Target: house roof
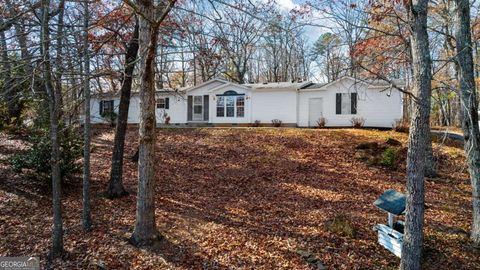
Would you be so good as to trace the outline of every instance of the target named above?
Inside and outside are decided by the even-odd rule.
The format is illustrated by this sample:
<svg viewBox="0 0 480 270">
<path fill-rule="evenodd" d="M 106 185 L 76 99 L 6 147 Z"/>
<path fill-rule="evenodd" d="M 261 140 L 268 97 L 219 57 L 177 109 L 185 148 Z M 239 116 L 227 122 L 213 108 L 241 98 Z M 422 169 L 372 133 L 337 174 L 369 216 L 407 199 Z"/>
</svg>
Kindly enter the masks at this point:
<svg viewBox="0 0 480 270">
<path fill-rule="evenodd" d="M 312 83 L 310 84 L 305 86 L 300 89 L 318 89 L 324 86 L 325 85 L 327 84 L 325 83 Z"/>
<path fill-rule="evenodd" d="M 212 79 L 194 86 L 188 87 L 181 89 L 184 90 L 186 92 L 194 90 L 204 86 L 210 84 L 214 82 L 219 82 L 224 84 L 228 84 L 232 83 L 225 80 L 217 78 L 213 78 L 215 79 Z"/>
<path fill-rule="evenodd" d="M 391 82 L 390 82 L 383 80 L 366 80 L 365 82 L 369 83 L 371 86 L 376 87 L 387 87 L 392 86 L 392 83 L 399 87 L 404 87 L 405 85 L 405 81 L 400 79 L 392 79 Z"/>
<path fill-rule="evenodd" d="M 221 79 L 215 78 L 192 87 L 187 87 L 179 89 L 162 89 L 156 90 L 156 94 L 169 93 L 185 93 L 209 84 L 216 82 L 222 83 L 209 90 L 209 93 L 229 86 L 236 85 L 234 86 L 257 91 L 282 90 L 300 90 L 309 91 L 324 90 L 329 86 L 344 80 L 352 80 L 357 83 L 364 84 L 371 88 L 392 87 L 392 83 L 398 87 L 404 87 L 405 85 L 404 80 L 395 79 L 390 82 L 383 80 L 368 80 L 359 78 L 355 78 L 348 76 L 344 76 L 332 82 L 326 83 L 298 82 L 281 82 L 263 83 L 243 84 L 239 84 Z M 115 92 L 99 93 L 92 96 L 95 98 L 118 98 L 120 95 L 120 91 Z M 132 92 L 132 96 L 140 94 L 138 92 Z"/>
<path fill-rule="evenodd" d="M 371 80 L 358 78 L 354 78 L 350 76 L 344 76 L 334 81 L 327 83 L 313 83 L 309 85 L 304 86 L 301 90 L 319 90 L 326 89 L 327 87 L 337 83 L 344 80 L 351 80 L 355 82 L 356 83 L 367 85 L 367 86 L 372 88 L 383 87 L 391 87 L 392 83 L 399 87 L 404 87 L 405 85 L 404 81 L 399 79 L 395 79 L 390 82 L 388 82 L 384 80 Z"/>
<path fill-rule="evenodd" d="M 116 98 L 120 97 L 120 91 L 115 92 L 111 91 L 109 92 L 101 93 L 97 93 L 91 96 L 94 98 L 101 99 L 112 98 Z M 180 93 L 184 91 L 184 89 L 158 89 L 160 90 L 156 90 L 156 94 L 169 93 Z M 139 95 L 139 92 L 137 91 L 133 92 L 131 92 L 131 96 L 138 95 Z"/>
<path fill-rule="evenodd" d="M 249 90 L 251 90 L 251 88 L 247 86 L 239 84 L 228 82 L 227 83 L 220 85 L 209 90 L 208 89 L 208 93 L 211 93 L 219 90 L 225 88 L 232 86 L 233 86 Z"/>
<path fill-rule="evenodd" d="M 274 82 L 270 83 L 264 83 L 250 84 L 246 84 L 244 85 L 250 87 L 253 89 L 257 90 L 261 90 L 266 89 L 264 90 L 271 89 L 299 89 L 307 85 L 311 85 L 311 82 Z"/>
</svg>

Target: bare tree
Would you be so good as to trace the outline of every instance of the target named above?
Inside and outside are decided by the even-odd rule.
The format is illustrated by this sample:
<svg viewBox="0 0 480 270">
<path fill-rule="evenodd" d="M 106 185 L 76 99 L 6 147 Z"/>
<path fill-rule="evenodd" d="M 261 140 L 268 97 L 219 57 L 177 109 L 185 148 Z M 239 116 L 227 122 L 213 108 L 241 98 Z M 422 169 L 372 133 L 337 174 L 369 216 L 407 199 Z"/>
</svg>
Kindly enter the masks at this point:
<svg viewBox="0 0 480 270">
<path fill-rule="evenodd" d="M 226 57 L 228 61 L 224 64 L 225 68 L 224 73 L 226 77 L 240 84 L 245 83 L 248 70 L 248 65 L 251 60 L 256 48 L 255 44 L 260 40 L 263 30 L 263 28 L 257 20 L 253 20 L 248 12 L 240 12 L 236 9 L 253 9 L 252 12 L 260 12 L 260 9 L 248 1 L 242 0 L 237 3 L 237 8 L 226 6 L 223 10 L 214 9 L 215 14 L 211 16 L 219 18 L 215 20 L 215 29 L 216 41 L 222 46 L 222 52 Z"/>
<path fill-rule="evenodd" d="M 52 242 L 51 257 L 59 257 L 63 252 L 63 229 L 62 218 L 61 195 L 61 188 L 60 153 L 58 124 L 59 120 L 59 111 L 61 108 L 57 105 L 61 95 L 60 90 L 53 87 L 50 53 L 50 33 L 49 29 L 50 15 L 50 0 L 43 0 L 42 4 L 41 37 L 41 46 L 43 58 L 43 73 L 46 91 L 48 95 L 49 104 L 50 124 L 51 154 L 51 160 L 53 215 L 53 227 Z"/>
<path fill-rule="evenodd" d="M 140 116 L 139 139 L 138 189 L 137 194 L 136 217 L 135 227 L 131 239 L 132 243 L 140 246 L 153 244 L 160 236 L 155 223 L 155 160 L 154 162 L 155 151 L 156 135 L 155 130 L 156 126 L 155 107 L 155 58 L 157 45 L 157 41 L 160 25 L 169 13 L 176 1 L 172 0 L 155 5 L 153 0 L 140 0 L 135 3 L 129 1 L 127 2 L 135 11 L 139 17 L 139 51 L 141 52 L 140 65 L 141 82 L 140 91 L 140 102 L 141 106 Z"/>
<path fill-rule="evenodd" d="M 424 190 L 424 179 L 427 153 L 425 145 L 428 143 L 429 133 L 430 131 L 429 126 L 431 91 L 431 62 L 427 29 L 427 16 L 428 0 L 414 0 L 407 4 L 410 20 L 411 34 L 410 38 L 411 42 L 413 78 L 413 94 L 415 98 L 414 108 L 411 120 L 408 144 L 407 161 L 407 194 L 406 207 L 405 230 L 403 241 L 400 269 L 421 269 L 423 246 L 424 202 L 425 191 Z"/>
<path fill-rule="evenodd" d="M 312 49 L 312 60 L 317 62 L 318 66 L 322 68 L 322 72 L 326 78 L 328 83 L 336 80 L 342 76 L 346 69 L 346 65 L 345 65 L 341 51 L 339 49 L 341 42 L 340 37 L 332 33 L 328 32 L 321 35 L 315 43 Z"/>
<path fill-rule="evenodd" d="M 110 180 L 107 191 L 107 196 L 110 198 L 117 198 L 128 194 L 123 185 L 122 179 L 123 175 L 123 161 L 124 147 L 128 118 L 128 114 L 133 78 L 133 74 L 137 57 L 139 47 L 138 40 L 139 32 L 137 18 L 133 34 L 133 35 L 127 47 L 125 55 L 125 66 L 123 74 L 122 85 L 120 92 L 120 98 L 119 111 L 115 134 L 113 151 L 112 156 L 112 165 L 111 169 Z"/>
<path fill-rule="evenodd" d="M 91 139 L 90 106 L 90 57 L 88 36 L 89 18 L 89 8 L 88 1 L 84 1 L 84 24 L 83 29 L 84 35 L 83 39 L 84 69 L 84 96 L 85 110 L 84 133 L 84 153 L 83 176 L 83 226 L 84 230 L 89 231 L 91 228 L 92 223 L 91 219 L 90 200 L 90 145 Z"/>
<path fill-rule="evenodd" d="M 455 21 L 456 31 L 455 35 L 456 43 L 457 60 L 459 68 L 459 81 L 462 105 L 462 125 L 464 136 L 464 147 L 470 174 L 472 188 L 473 206 L 473 222 L 471 232 L 471 239 L 476 246 L 480 246 L 480 136 L 478 120 L 478 110 L 473 57 L 472 48 L 472 41 L 470 25 L 470 5 L 468 0 L 455 0 L 456 6 Z"/>
</svg>

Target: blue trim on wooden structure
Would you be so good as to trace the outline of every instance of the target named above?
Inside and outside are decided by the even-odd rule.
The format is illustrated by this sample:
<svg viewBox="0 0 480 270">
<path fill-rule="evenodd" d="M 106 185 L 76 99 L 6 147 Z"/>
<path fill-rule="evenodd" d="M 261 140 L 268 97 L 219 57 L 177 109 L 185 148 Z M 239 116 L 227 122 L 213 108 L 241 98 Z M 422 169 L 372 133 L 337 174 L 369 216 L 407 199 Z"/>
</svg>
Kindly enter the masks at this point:
<svg viewBox="0 0 480 270">
<path fill-rule="evenodd" d="M 387 212 L 398 216 L 404 213 L 406 206 L 406 196 L 403 194 L 392 189 L 389 189 L 384 192 L 373 204 L 379 208 Z"/>
</svg>

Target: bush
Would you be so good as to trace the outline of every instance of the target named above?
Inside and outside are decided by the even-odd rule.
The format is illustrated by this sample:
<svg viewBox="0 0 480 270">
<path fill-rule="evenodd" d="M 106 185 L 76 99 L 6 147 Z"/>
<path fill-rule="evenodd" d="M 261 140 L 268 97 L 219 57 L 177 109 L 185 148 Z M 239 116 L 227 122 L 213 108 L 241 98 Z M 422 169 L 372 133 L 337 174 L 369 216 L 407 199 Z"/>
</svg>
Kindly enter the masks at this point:
<svg viewBox="0 0 480 270">
<path fill-rule="evenodd" d="M 360 128 L 363 127 L 364 123 L 365 123 L 365 119 L 361 117 L 354 117 L 351 119 L 352 127 L 356 128 Z"/>
<path fill-rule="evenodd" d="M 271 121 L 274 127 L 281 127 L 282 123 L 282 120 L 276 119 L 274 119 Z"/>
<path fill-rule="evenodd" d="M 402 144 L 401 142 L 393 138 L 388 137 L 385 142 L 385 144 L 392 146 L 401 146 Z"/>
<path fill-rule="evenodd" d="M 394 122 L 393 126 L 393 130 L 398 132 L 407 133 L 409 132 L 409 126 L 408 121 L 402 119 Z"/>
<path fill-rule="evenodd" d="M 327 224 L 327 229 L 332 233 L 342 236 L 353 238 L 355 238 L 357 234 L 357 231 L 349 221 L 346 216 L 342 215 L 338 215 L 334 217 L 334 219 Z"/>
<path fill-rule="evenodd" d="M 50 135 L 48 131 L 45 130 L 39 134 L 31 136 L 29 140 L 32 145 L 30 148 L 13 156 L 10 162 L 14 170 L 18 172 L 22 171 L 22 169 L 30 169 L 34 172 L 36 176 L 45 180 L 51 177 L 51 166 L 50 162 L 51 158 L 51 144 Z M 81 171 L 81 167 L 77 160 L 81 158 L 83 153 L 83 141 L 78 131 L 73 128 L 68 128 L 59 133 L 60 145 L 60 155 L 61 161 L 60 166 L 62 178 Z"/>
<path fill-rule="evenodd" d="M 382 154 L 381 164 L 392 169 L 396 167 L 397 161 L 397 155 L 398 157 L 397 151 L 396 149 L 392 147 L 387 147 Z"/>
<path fill-rule="evenodd" d="M 8 108 L 5 102 L 0 101 L 0 130 L 2 130 L 9 125 L 9 121 Z"/>
<path fill-rule="evenodd" d="M 255 120 L 253 124 L 252 122 L 252 126 L 255 127 L 259 127 L 261 125 L 261 121 L 259 120 Z"/>
<path fill-rule="evenodd" d="M 171 120 L 171 118 L 168 114 L 167 112 L 164 112 L 162 116 L 162 117 L 164 124 L 169 125 Z"/>
<path fill-rule="evenodd" d="M 105 112 L 101 114 L 102 118 L 108 122 L 109 122 L 110 126 L 113 127 L 115 126 L 116 122 L 118 116 L 117 113 L 112 111 L 113 112 Z"/>
<path fill-rule="evenodd" d="M 325 118 L 324 117 L 320 117 L 317 121 L 317 127 L 320 128 L 324 128 L 326 126 L 326 122 L 327 122 Z"/>
</svg>

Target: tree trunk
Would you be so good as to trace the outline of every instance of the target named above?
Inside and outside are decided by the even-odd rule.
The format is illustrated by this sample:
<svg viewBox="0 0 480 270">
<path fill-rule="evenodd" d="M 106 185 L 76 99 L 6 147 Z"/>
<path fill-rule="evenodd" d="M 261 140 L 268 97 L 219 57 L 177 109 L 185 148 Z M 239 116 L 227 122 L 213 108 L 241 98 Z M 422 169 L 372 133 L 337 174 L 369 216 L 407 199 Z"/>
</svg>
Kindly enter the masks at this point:
<svg viewBox="0 0 480 270">
<path fill-rule="evenodd" d="M 123 171 L 123 163 L 124 145 L 128 119 L 128 114 L 134 70 L 139 47 L 138 42 L 139 31 L 138 26 L 138 21 L 137 19 L 133 36 L 128 45 L 125 57 L 124 77 L 122 83 L 118 117 L 114 141 L 114 146 L 112 156 L 112 166 L 109 185 L 106 194 L 107 198 L 116 198 L 124 196 L 128 194 L 123 185 L 122 179 Z"/>
<path fill-rule="evenodd" d="M 62 92 L 62 77 L 64 68 L 63 65 L 63 51 L 62 53 L 63 47 L 63 39 L 64 17 L 64 13 L 65 0 L 61 0 L 59 3 L 58 10 L 59 10 L 57 24 L 56 50 L 55 61 L 55 87 L 58 91 Z M 60 94 L 60 100 L 56 101 L 57 107 L 63 108 L 63 98 Z M 59 118 L 63 117 L 63 111 L 59 109 Z"/>
<path fill-rule="evenodd" d="M 2 63 L 2 69 L 0 73 L 2 79 L 4 83 L 2 91 L 2 94 L 5 95 L 7 101 L 8 115 L 7 123 L 9 124 L 13 117 L 17 117 L 15 116 L 20 114 L 15 112 L 16 108 L 15 99 L 16 94 L 12 88 L 12 77 L 11 79 L 12 71 L 11 64 L 10 60 L 8 56 L 8 49 L 6 40 L 5 31 L 0 31 L 0 47 Z M 0 25 L 5 23 L 2 17 L 0 17 Z"/>
<path fill-rule="evenodd" d="M 413 76 L 413 90 L 415 97 L 415 102 L 411 121 L 407 157 L 407 194 L 406 207 L 405 230 L 403 242 L 400 269 L 421 269 L 423 242 L 424 202 L 424 179 L 426 156 L 426 146 L 429 135 L 429 126 L 431 91 L 431 63 L 427 30 L 427 10 L 428 0 L 415 0 L 410 2 L 409 12 L 412 30 L 411 41 Z"/>
<path fill-rule="evenodd" d="M 12 70 L 11 61 L 8 55 L 8 49 L 6 41 L 5 32 L 1 30 L 0 35 L 0 47 L 3 70 L 1 70 L 0 75 L 4 82 L 2 93 L 6 98 L 8 118 L 7 120 L 7 124 L 19 125 L 20 123 L 19 119 L 23 108 L 23 104 L 20 100 L 18 91 L 19 87 L 15 87 L 15 82 L 12 76 Z M 0 18 L 0 24 L 3 24 L 3 18 Z"/>
<path fill-rule="evenodd" d="M 83 39 L 84 61 L 84 83 L 85 111 L 84 134 L 84 155 L 83 178 L 83 227 L 85 231 L 90 231 L 92 223 L 90 205 L 90 146 L 91 138 L 90 125 L 91 127 L 90 118 L 90 83 L 89 85 L 90 78 L 90 58 L 88 37 L 89 17 L 88 1 L 84 1 L 84 30 L 83 28 L 84 35 Z"/>
<path fill-rule="evenodd" d="M 160 236 L 155 223 L 155 169 L 154 158 L 155 152 L 156 132 L 155 127 L 156 123 L 155 112 L 155 68 L 154 70 L 158 30 L 159 26 L 152 23 L 155 19 L 155 7 L 152 0 L 137 1 L 140 10 L 147 18 L 139 15 L 139 49 L 141 53 L 140 69 L 141 75 L 140 100 L 139 154 L 138 173 L 138 186 L 136 212 L 136 221 L 134 231 L 130 241 L 135 245 L 141 246 L 153 244 Z"/>
<path fill-rule="evenodd" d="M 61 204 L 61 178 L 60 163 L 61 159 L 60 155 L 58 135 L 58 123 L 59 109 L 56 102 L 60 97 L 59 89 L 54 89 L 51 76 L 50 52 L 49 13 L 50 0 L 44 0 L 42 12 L 42 31 L 41 35 L 43 59 L 43 73 L 45 86 L 49 101 L 50 126 L 51 148 L 52 191 L 53 213 L 53 225 L 52 242 L 51 257 L 59 257 L 63 252 L 63 230 Z"/>
<path fill-rule="evenodd" d="M 425 172 L 425 176 L 428 177 L 432 178 L 437 176 L 437 163 L 436 158 L 433 153 L 432 141 L 431 134 L 430 125 L 428 125 L 428 130 L 426 140 L 426 155 Z"/>
<path fill-rule="evenodd" d="M 473 222 L 471 232 L 471 238 L 476 246 L 480 246 L 480 151 L 480 135 L 478 121 L 478 112 L 476 94 L 474 68 L 472 52 L 472 42 L 470 28 L 470 9 L 468 0 L 456 0 L 456 18 L 455 22 L 456 26 L 456 40 L 457 60 L 459 68 L 459 79 L 461 98 L 462 122 L 462 126 L 464 134 L 464 147 L 470 174 L 472 188 L 473 206 Z"/>
<path fill-rule="evenodd" d="M 6 94 L 8 106 L 9 121 L 13 119 L 15 120 L 14 124 L 21 124 L 20 119 L 19 119 L 21 115 L 24 108 L 24 101 L 20 98 L 22 89 L 17 88 L 19 87 L 12 87 L 15 83 L 11 77 L 7 80 L 5 80 L 5 84 Z M 24 73 L 23 76 L 33 76 L 33 72 L 32 67 L 30 62 L 31 58 L 27 46 L 27 34 L 22 24 L 23 20 L 22 22 L 14 24 L 15 34 L 21 53 L 21 67 Z M 10 0 L 6 0 L 5 4 L 12 17 L 19 16 L 17 11 Z M 8 60 L 7 48 L 4 49 L 5 56 Z M 3 38 L 3 42 L 7 42 L 5 38 Z M 10 75 L 10 71 L 7 72 L 9 73 L 4 75 Z M 22 20 L 22 18 L 20 17 L 17 19 Z M 2 30 L 2 36 L 4 33 Z M 7 66 L 10 66 L 9 62 Z M 0 23 L 2 21 L 0 18 Z"/>
</svg>

